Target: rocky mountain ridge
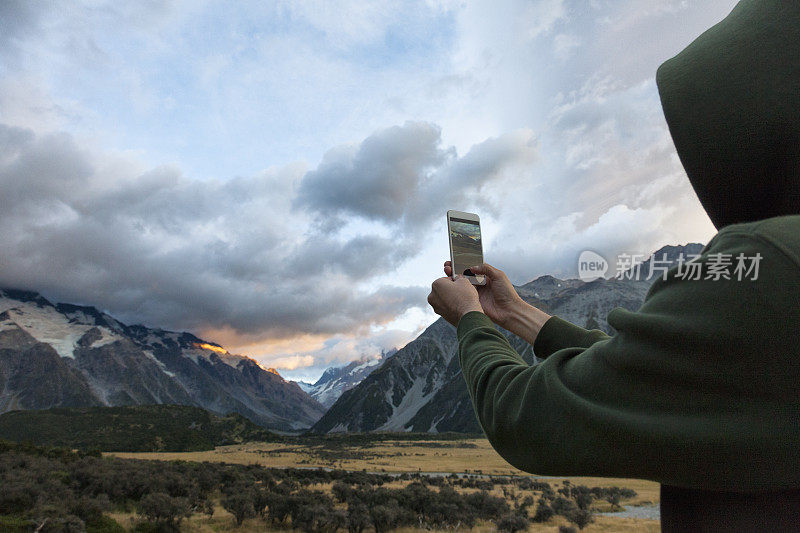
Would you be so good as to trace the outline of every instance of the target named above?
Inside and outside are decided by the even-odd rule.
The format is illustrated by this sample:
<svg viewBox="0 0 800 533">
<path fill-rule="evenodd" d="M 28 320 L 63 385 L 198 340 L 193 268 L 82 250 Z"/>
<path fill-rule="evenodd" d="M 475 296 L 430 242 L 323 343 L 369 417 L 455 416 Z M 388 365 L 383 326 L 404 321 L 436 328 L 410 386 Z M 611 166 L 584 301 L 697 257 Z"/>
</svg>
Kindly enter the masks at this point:
<svg viewBox="0 0 800 533">
<path fill-rule="evenodd" d="M 220 414 L 236 412 L 265 427 L 288 431 L 307 428 L 323 414 L 325 408 L 293 383 L 285 380 L 276 372 L 263 369 L 252 359 L 228 352 L 216 343 L 206 341 L 186 332 L 176 332 L 136 325 L 128 326 L 95 308 L 61 303 L 54 305 L 38 293 L 11 289 L 0 289 L 0 413 L 16 409 L 43 409 L 55 407 L 115 406 L 149 404 L 174 404 L 198 406 Z"/>
</svg>

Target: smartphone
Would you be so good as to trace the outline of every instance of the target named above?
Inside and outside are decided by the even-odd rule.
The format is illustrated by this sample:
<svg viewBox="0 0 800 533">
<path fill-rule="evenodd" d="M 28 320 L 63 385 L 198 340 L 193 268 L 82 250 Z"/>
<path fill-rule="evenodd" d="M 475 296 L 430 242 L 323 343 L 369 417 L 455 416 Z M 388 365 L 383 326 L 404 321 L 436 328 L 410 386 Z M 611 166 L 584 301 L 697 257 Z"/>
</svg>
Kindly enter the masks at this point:
<svg viewBox="0 0 800 533">
<path fill-rule="evenodd" d="M 453 275 L 464 275 L 473 285 L 484 285 L 486 281 L 484 275 L 475 275 L 469 268 L 483 263 L 482 243 L 479 217 L 477 214 L 450 210 L 447 214 L 447 221 L 449 238 L 450 254 Z"/>
</svg>

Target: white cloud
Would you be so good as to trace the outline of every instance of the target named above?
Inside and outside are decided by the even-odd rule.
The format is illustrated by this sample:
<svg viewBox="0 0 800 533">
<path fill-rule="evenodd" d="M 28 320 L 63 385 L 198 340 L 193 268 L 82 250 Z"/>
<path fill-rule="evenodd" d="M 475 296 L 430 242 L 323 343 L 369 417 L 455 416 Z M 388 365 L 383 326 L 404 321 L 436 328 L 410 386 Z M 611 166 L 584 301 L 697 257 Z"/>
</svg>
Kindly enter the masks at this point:
<svg viewBox="0 0 800 533">
<path fill-rule="evenodd" d="M 563 61 L 569 58 L 581 44 L 580 39 L 576 36 L 571 34 L 561 33 L 556 35 L 553 41 L 553 54 L 559 59 Z"/>
<path fill-rule="evenodd" d="M 272 368 L 275 368 L 280 371 L 289 370 L 287 371 L 295 370 L 299 368 L 305 368 L 311 366 L 314 362 L 314 358 L 309 355 L 292 355 L 290 356 L 274 358 L 269 362 Z"/>
<path fill-rule="evenodd" d="M 527 35 L 531 38 L 535 38 L 547 33 L 551 30 L 556 23 L 567 17 L 567 12 L 564 0 L 539 0 L 528 2 L 523 12 L 523 17 L 522 22 L 527 28 Z"/>
</svg>

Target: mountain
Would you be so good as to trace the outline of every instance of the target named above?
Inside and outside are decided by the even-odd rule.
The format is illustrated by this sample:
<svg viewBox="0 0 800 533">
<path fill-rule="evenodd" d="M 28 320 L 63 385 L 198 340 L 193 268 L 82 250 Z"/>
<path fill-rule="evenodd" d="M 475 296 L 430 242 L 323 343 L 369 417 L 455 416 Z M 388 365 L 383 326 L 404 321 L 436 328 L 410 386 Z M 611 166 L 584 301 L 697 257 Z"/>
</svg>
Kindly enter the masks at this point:
<svg viewBox="0 0 800 533">
<path fill-rule="evenodd" d="M 298 382 L 299 386 L 324 406 L 328 408 L 346 391 L 356 386 L 378 366 L 398 351 L 395 349 L 388 352 L 383 352 L 376 357 L 363 357 L 346 365 L 326 369 L 320 378 L 313 384 Z"/>
<path fill-rule="evenodd" d="M 440 318 L 414 340 L 381 365 L 355 387 L 344 393 L 312 428 L 315 433 L 387 431 L 442 432 L 447 431 L 473 433 L 481 432 L 461 374 L 455 328 Z M 604 318 L 612 308 L 619 307 L 635 310 L 639 308 L 653 280 L 648 278 L 652 256 L 638 267 L 643 275 L 624 278 L 599 279 L 589 282 L 573 279 L 563 280 L 550 276 L 543 276 L 516 288 L 523 299 L 544 311 L 591 329 L 600 329 L 610 334 L 612 330 Z M 652 265 L 675 264 L 681 253 L 685 256 L 700 253 L 703 245 L 694 243 L 683 246 L 665 246 L 653 254 L 658 262 Z M 533 365 L 537 362 L 531 346 L 519 337 L 501 329 L 524 359 Z"/>
<path fill-rule="evenodd" d="M 210 450 L 217 446 L 253 441 L 281 441 L 282 437 L 254 424 L 246 418 L 235 413 L 224 416 L 218 416 L 198 407 L 175 405 L 142 405 L 140 406 L 57 408 L 42 410 L 11 411 L 0 415 L 0 439 L 50 446 L 84 449 L 99 449 L 103 451 L 195 451 Z"/>
<path fill-rule="evenodd" d="M 274 369 L 266 370 L 247 357 L 230 353 L 217 344 L 203 340 L 191 334 L 149 328 L 139 325 L 128 326 L 94 308 L 68 304 L 53 304 L 35 292 L 1 289 L 0 294 L 0 413 L 20 409 L 45 409 L 53 407 L 77 407 L 155 404 L 173 404 L 198 406 L 218 414 L 239 413 L 257 424 L 274 429 L 289 431 L 310 427 L 322 414 L 325 408 L 295 384 L 284 380 Z"/>
<path fill-rule="evenodd" d="M 312 390 L 313 390 L 314 384 L 312 383 L 300 380 L 301 381 L 294 381 L 294 383 L 298 385 L 302 390 L 308 393 Z"/>
</svg>

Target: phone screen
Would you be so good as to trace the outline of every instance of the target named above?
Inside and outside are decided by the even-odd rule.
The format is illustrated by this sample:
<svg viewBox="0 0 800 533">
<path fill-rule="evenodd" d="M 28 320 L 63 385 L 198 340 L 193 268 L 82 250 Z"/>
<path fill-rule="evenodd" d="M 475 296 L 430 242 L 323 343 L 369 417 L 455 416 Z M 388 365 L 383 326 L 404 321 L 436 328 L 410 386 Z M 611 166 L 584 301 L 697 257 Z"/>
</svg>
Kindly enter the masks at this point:
<svg viewBox="0 0 800 533">
<path fill-rule="evenodd" d="M 475 276 L 468 268 L 483 263 L 482 247 L 480 226 L 478 221 L 452 217 L 449 220 L 449 227 L 451 246 L 452 251 L 453 273 L 462 275 L 473 276 L 482 284 L 484 276 Z"/>
</svg>

